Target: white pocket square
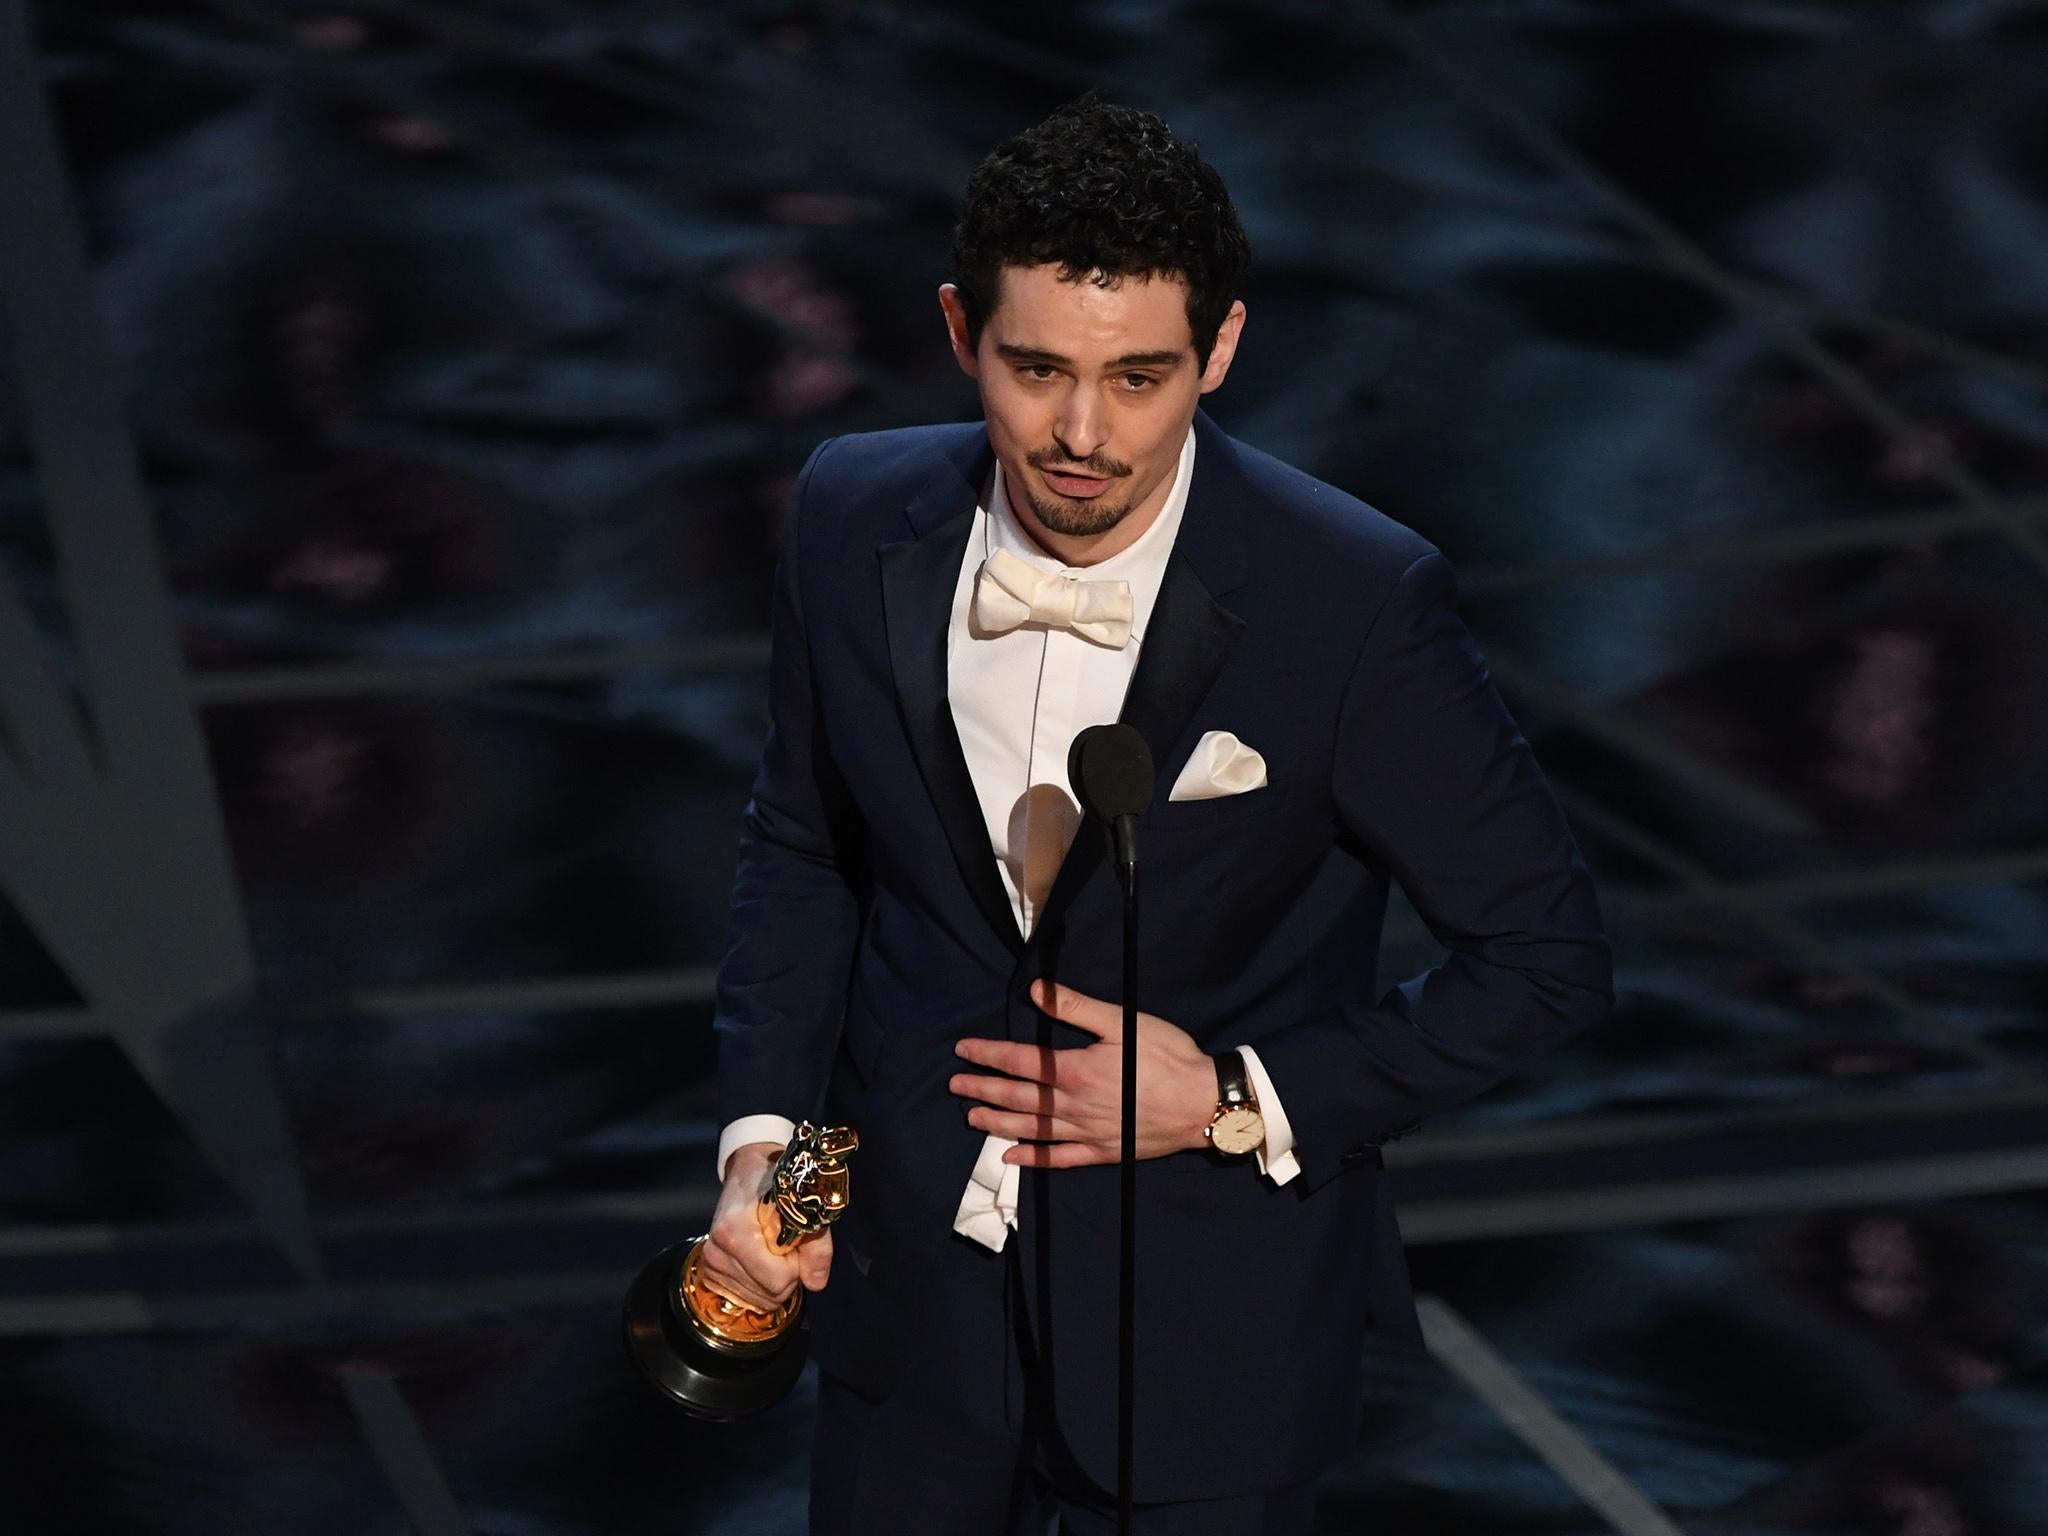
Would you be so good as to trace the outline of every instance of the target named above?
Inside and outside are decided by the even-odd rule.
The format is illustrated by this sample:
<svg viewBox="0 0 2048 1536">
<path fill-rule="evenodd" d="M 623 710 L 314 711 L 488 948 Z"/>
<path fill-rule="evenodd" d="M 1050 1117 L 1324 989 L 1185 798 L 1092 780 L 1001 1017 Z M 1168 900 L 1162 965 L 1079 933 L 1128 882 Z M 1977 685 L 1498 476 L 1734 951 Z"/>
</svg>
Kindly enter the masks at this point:
<svg viewBox="0 0 2048 1536">
<path fill-rule="evenodd" d="M 1203 734 L 1169 792 L 1168 801 L 1203 799 L 1237 794 L 1267 786 L 1264 758 L 1229 731 L 1210 731 Z"/>
</svg>

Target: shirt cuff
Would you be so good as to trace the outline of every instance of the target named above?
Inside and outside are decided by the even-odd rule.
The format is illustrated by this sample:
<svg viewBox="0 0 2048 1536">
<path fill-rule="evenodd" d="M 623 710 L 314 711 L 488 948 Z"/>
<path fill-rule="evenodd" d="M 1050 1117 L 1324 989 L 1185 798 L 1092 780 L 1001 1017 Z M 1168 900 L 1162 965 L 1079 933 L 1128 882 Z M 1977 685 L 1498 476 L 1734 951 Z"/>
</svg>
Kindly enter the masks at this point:
<svg viewBox="0 0 2048 1536">
<path fill-rule="evenodd" d="M 1294 1152 L 1294 1136 L 1276 1090 L 1252 1046 L 1238 1046 L 1244 1059 L 1247 1073 L 1264 1124 L 1264 1139 L 1261 1146 L 1254 1149 L 1261 1173 L 1269 1177 L 1277 1184 L 1286 1184 L 1300 1172 L 1299 1161 Z"/>
<path fill-rule="evenodd" d="M 785 1146 L 796 1130 L 795 1122 L 776 1114 L 755 1114 L 741 1117 L 727 1125 L 720 1136 L 717 1158 L 717 1180 L 723 1185 L 728 1162 L 735 1150 L 750 1143 L 772 1141 Z"/>
</svg>

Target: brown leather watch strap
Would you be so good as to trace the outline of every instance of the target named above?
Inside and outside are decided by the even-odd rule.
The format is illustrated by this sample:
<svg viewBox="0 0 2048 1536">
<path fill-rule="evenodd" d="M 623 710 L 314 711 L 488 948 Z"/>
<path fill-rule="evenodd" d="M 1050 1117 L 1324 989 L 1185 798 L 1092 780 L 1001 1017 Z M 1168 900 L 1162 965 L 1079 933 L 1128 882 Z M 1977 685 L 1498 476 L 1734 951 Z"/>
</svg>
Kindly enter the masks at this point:
<svg viewBox="0 0 2048 1536">
<path fill-rule="evenodd" d="M 1239 1104 L 1257 1106 L 1241 1050 L 1233 1048 L 1214 1057 L 1218 1085 L 1219 1110 L 1224 1106 Z"/>
</svg>

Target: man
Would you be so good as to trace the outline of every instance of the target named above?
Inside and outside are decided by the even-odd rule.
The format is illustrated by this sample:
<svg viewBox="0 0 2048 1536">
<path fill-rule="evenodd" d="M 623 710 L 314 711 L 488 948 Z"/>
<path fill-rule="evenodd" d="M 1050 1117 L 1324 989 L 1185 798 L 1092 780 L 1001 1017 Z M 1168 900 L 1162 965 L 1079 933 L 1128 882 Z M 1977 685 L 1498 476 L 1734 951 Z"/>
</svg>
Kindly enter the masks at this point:
<svg viewBox="0 0 2048 1536">
<path fill-rule="evenodd" d="M 783 537 L 773 617 L 772 727 L 745 820 L 717 1011 L 723 1193 L 704 1263 L 720 1290 L 762 1308 L 806 1286 L 821 1388 L 811 1482 L 813 1532 L 984 1532 L 1112 1529 L 1116 1470 L 1122 899 L 1098 833 L 1082 829 L 1065 771 L 1070 740 L 1085 725 L 1121 717 L 1150 743 L 1160 789 L 1142 824 L 1134 1497 L 1141 1532 L 1307 1531 L 1314 1481 L 1356 1438 L 1366 1334 L 1414 1345 L 1420 1338 L 1379 1145 L 1598 1021 L 1612 1001 L 1610 956 L 1590 879 L 1555 800 L 1454 611 L 1451 568 L 1429 542 L 1366 505 L 1229 439 L 1196 407 L 1226 376 L 1243 333 L 1247 241 L 1219 176 L 1153 116 L 1088 99 L 997 148 L 974 171 L 941 304 L 956 359 L 980 387 L 986 424 L 883 432 L 824 443 L 804 468 Z M 850 1209 L 830 1233 L 785 1258 L 768 1250 L 754 1208 L 793 1119 L 813 1114 L 858 1130 Z M 1389 881 L 1398 879 L 1450 955 L 1441 966 L 1381 995 L 1374 976 Z"/>
</svg>

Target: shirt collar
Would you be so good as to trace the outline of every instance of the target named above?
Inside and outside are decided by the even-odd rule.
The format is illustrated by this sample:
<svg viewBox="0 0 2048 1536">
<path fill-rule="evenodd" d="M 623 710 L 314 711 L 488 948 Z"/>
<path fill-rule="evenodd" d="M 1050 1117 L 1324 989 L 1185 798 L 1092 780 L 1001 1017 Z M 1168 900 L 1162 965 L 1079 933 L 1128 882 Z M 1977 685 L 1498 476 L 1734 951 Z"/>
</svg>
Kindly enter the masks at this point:
<svg viewBox="0 0 2048 1536">
<path fill-rule="evenodd" d="M 1133 604 L 1132 633 L 1135 640 L 1143 637 L 1187 501 L 1195 453 L 1195 435 L 1192 423 L 1181 449 L 1171 487 L 1157 517 L 1133 544 L 1104 560 L 1085 567 L 1068 566 L 1039 546 L 1017 519 L 1007 495 L 1004 473 L 999 464 L 992 474 L 992 488 L 988 497 L 984 557 L 999 547 L 1044 571 L 1073 575 L 1084 579 L 1121 580 L 1129 582 Z"/>
</svg>

